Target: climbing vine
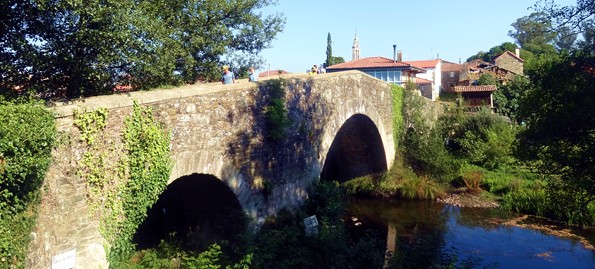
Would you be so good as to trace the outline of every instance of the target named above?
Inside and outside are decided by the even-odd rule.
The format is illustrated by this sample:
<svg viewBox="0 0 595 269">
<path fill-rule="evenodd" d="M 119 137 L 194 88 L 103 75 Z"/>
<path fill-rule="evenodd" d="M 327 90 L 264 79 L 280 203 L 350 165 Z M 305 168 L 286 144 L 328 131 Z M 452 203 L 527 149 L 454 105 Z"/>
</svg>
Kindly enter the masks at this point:
<svg viewBox="0 0 595 269">
<path fill-rule="evenodd" d="M 162 126 L 155 121 L 150 108 L 144 108 L 135 102 L 130 116 L 125 119 L 125 127 L 121 136 L 122 144 L 109 141 L 105 131 L 106 122 L 108 114 L 106 108 L 84 113 L 75 113 L 75 124 L 81 132 L 81 139 L 87 144 L 87 149 L 80 163 L 79 174 L 86 179 L 87 183 L 89 202 L 92 214 L 100 214 L 100 231 L 110 247 L 108 253 L 108 257 L 112 267 L 118 267 L 119 262 L 127 258 L 134 248 L 131 240 L 138 227 L 146 217 L 147 211 L 156 201 L 161 193 L 165 190 L 171 169 L 171 163 L 169 149 L 170 138 L 168 133 L 164 131 Z"/>
<path fill-rule="evenodd" d="M 133 106 L 132 115 L 125 120 L 125 129 L 123 135 L 124 144 L 127 153 L 128 177 L 126 184 L 121 191 L 121 201 L 124 215 L 124 219 L 117 228 L 119 233 L 113 244 L 110 260 L 115 268 L 118 261 L 127 257 L 134 249 L 131 240 L 138 227 L 146 218 L 148 209 L 156 202 L 160 194 L 165 190 L 170 174 L 172 165 L 169 151 L 170 139 L 169 133 L 165 131 L 161 125 L 155 121 L 150 108 L 142 108 L 135 102 Z"/>
<path fill-rule="evenodd" d="M 404 90 L 402 87 L 395 85 L 391 85 L 391 90 L 393 102 L 393 135 L 395 146 L 395 148 L 398 152 L 399 148 L 399 144 L 401 143 L 404 131 L 403 126 L 404 128 L 403 107 L 403 100 Z"/>
<path fill-rule="evenodd" d="M 269 95 L 268 103 L 265 109 L 265 115 L 267 130 L 267 137 L 273 141 L 277 142 L 281 140 L 285 137 L 285 129 L 290 123 L 287 110 L 285 106 L 285 79 L 275 79 L 269 81 L 268 85 Z"/>
</svg>

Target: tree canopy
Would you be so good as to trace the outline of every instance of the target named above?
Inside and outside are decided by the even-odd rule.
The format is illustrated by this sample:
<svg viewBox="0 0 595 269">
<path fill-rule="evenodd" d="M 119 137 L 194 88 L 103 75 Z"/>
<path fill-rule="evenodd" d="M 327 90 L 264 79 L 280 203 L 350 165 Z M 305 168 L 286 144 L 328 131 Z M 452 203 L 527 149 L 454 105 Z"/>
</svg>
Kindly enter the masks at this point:
<svg viewBox="0 0 595 269">
<path fill-rule="evenodd" d="M 586 40 L 570 52 L 564 52 L 554 57 L 537 57 L 532 69 L 526 70 L 533 85 L 520 99 L 518 116 L 526 123 L 526 128 L 521 134 L 519 144 L 519 156 L 526 160 L 533 160 L 542 171 L 555 176 L 550 182 L 550 195 L 556 200 L 561 212 L 568 212 L 563 218 L 574 219 L 582 223 L 593 223 L 595 217 L 589 213 L 589 205 L 595 201 L 595 110 L 595 93 L 592 89 L 595 84 L 595 51 L 591 40 Z M 549 6 L 546 10 L 554 21 L 563 23 L 556 27 L 567 27 L 576 31 L 581 30 L 577 25 L 586 23 L 595 13 L 595 1 L 578 0 L 576 7 L 565 7 Z"/>
<path fill-rule="evenodd" d="M 139 90 L 166 84 L 192 83 L 198 80 L 218 80 L 222 55 L 237 53 L 256 54 L 266 47 L 283 28 L 285 18 L 279 13 L 266 16 L 257 11 L 264 7 L 276 4 L 274 0 L 239 0 L 235 1 L 175 0 L 138 1 L 133 0 L 7 0 L 0 3 L 0 57 L 0 67 L 2 71 L 2 90 L 17 93 L 32 91 L 45 98 L 70 98 L 107 93 L 118 83 L 130 84 Z"/>
</svg>

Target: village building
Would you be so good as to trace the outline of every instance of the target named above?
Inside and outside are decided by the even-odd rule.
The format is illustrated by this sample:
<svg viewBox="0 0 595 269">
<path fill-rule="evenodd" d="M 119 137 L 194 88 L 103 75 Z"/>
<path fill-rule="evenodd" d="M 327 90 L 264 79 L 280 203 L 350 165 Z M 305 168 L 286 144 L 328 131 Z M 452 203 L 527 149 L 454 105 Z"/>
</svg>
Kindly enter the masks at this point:
<svg viewBox="0 0 595 269">
<path fill-rule="evenodd" d="M 327 67 L 327 73 L 354 70 L 358 70 L 383 81 L 402 86 L 408 82 L 416 82 L 416 74 L 425 72 L 424 68 L 417 67 L 407 63 L 393 59 L 382 57 L 368 57 Z"/>
</svg>

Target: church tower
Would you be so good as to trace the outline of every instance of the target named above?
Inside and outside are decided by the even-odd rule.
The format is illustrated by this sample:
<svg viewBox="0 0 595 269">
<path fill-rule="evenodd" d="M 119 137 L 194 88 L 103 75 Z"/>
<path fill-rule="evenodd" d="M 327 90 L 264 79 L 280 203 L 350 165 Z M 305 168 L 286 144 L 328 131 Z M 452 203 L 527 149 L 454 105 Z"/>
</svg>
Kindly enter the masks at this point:
<svg viewBox="0 0 595 269">
<path fill-rule="evenodd" d="M 360 58 L 360 51 L 358 38 L 357 33 L 357 31 L 356 31 L 353 43 L 352 50 L 352 61 L 359 60 Z"/>
</svg>

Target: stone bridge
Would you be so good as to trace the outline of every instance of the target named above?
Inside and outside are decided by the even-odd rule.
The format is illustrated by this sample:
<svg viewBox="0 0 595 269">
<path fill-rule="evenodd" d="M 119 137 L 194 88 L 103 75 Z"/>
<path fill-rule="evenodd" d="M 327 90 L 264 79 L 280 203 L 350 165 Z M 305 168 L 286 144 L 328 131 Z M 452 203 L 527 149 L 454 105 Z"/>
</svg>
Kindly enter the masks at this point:
<svg viewBox="0 0 595 269">
<path fill-rule="evenodd" d="M 190 85 L 177 88 L 88 98 L 79 102 L 53 107 L 57 114 L 58 130 L 70 139 L 53 151 L 54 161 L 47 174 L 37 224 L 32 234 L 27 264 L 27 268 L 51 268 L 52 258 L 62 254 L 73 256 L 78 268 L 107 268 L 105 242 L 99 231 L 99 220 L 89 214 L 86 184 L 76 172 L 77 163 L 82 157 L 83 147 L 78 129 L 73 125 L 73 109 L 90 111 L 99 108 L 108 108 L 107 133 L 114 134 L 114 143 L 118 144 L 117 134 L 121 134 L 124 118 L 131 113 L 133 101 L 152 108 L 154 116 L 171 134 L 170 150 L 174 165 L 168 183 L 190 176 L 207 176 L 217 178 L 234 194 L 243 211 L 258 224 L 282 208 L 295 208 L 307 199 L 307 187 L 320 177 L 341 181 L 370 173 L 383 171 L 390 167 L 395 155 L 393 136 L 391 85 L 356 71 L 318 75 L 283 75 L 286 105 L 290 122 L 281 141 L 272 142 L 268 139 L 264 108 L 271 88 L 269 81 L 253 83 L 243 81 L 233 85 L 205 84 Z"/>
</svg>

